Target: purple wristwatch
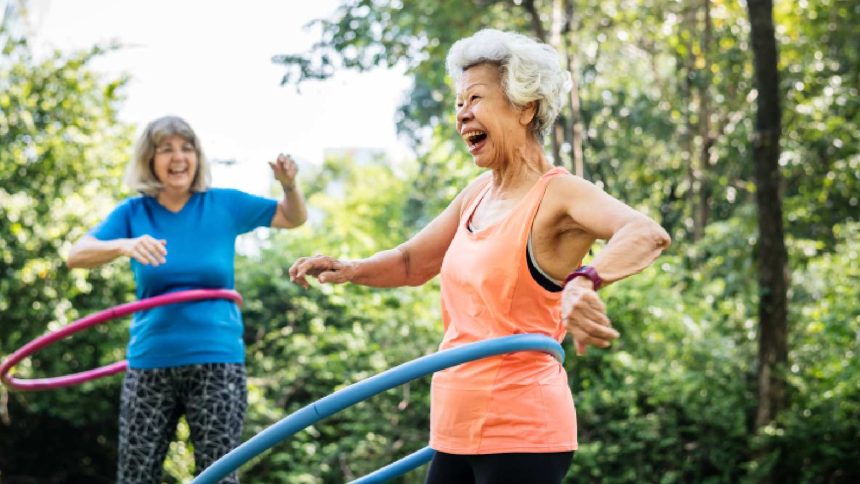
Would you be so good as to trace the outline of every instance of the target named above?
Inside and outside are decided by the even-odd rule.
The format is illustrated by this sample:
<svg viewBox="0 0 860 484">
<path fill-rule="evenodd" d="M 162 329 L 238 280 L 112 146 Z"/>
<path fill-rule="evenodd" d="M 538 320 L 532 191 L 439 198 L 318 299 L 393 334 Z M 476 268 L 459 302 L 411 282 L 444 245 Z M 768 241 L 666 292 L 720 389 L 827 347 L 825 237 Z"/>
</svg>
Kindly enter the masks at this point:
<svg viewBox="0 0 860 484">
<path fill-rule="evenodd" d="M 602 285 L 603 281 L 594 268 L 590 266 L 581 266 L 569 274 L 564 281 L 563 286 L 566 286 L 569 282 L 577 277 L 587 277 L 592 283 L 593 290 L 597 291 Z"/>
</svg>

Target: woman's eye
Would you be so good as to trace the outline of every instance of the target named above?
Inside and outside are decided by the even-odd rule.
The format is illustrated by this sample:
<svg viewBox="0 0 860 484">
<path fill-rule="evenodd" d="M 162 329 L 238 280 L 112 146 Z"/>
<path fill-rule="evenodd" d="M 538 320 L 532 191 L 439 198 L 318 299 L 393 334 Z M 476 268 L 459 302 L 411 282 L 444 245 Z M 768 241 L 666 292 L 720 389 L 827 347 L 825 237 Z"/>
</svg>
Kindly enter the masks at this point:
<svg viewBox="0 0 860 484">
<path fill-rule="evenodd" d="M 480 99 L 480 96 L 476 95 L 472 95 L 470 98 L 470 101 L 474 101 Z"/>
</svg>

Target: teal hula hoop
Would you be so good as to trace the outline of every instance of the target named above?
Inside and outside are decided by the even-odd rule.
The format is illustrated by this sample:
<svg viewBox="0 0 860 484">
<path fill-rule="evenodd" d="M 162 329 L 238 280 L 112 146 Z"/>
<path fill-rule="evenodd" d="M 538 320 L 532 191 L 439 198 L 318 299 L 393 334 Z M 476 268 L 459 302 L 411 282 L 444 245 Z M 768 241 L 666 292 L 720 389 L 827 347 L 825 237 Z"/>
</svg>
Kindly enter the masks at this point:
<svg viewBox="0 0 860 484">
<path fill-rule="evenodd" d="M 550 354 L 561 363 L 564 359 L 564 352 L 560 344 L 550 337 L 534 334 L 523 334 L 496 338 L 460 346 L 425 356 L 403 364 L 338 391 L 300 409 L 259 433 L 209 466 L 193 480 L 191 484 L 215 484 L 249 460 L 303 429 L 331 415 L 384 391 L 428 374 L 467 362 L 492 356 L 519 351 L 538 351 Z M 430 461 L 435 453 L 431 448 L 427 447 L 353 482 L 363 484 L 381 482 L 397 477 Z"/>
</svg>

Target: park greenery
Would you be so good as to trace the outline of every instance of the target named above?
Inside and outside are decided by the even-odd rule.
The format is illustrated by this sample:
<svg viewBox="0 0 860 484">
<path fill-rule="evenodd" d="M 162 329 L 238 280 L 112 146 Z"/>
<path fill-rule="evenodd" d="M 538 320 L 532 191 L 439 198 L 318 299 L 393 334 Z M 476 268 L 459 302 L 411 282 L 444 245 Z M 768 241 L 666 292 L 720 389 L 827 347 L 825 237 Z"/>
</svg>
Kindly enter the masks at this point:
<svg viewBox="0 0 860 484">
<path fill-rule="evenodd" d="M 485 26 L 519 31 L 557 45 L 574 76 L 574 94 L 546 145 L 550 157 L 660 222 L 673 236 L 673 247 L 645 272 L 601 291 L 612 321 L 623 336 L 610 348 L 575 356 L 568 338 L 566 365 L 578 413 L 580 446 L 569 474 L 569 482 L 857 482 L 860 477 L 860 77 L 860 4 L 852 0 L 779 1 L 773 7 L 780 84 L 771 87 L 783 106 L 777 172 L 787 260 L 787 358 L 774 368 L 785 389 L 776 412 L 765 422 L 759 421 L 760 299 L 770 288 L 761 286 L 757 263 L 761 241 L 754 154 L 758 92 L 747 3 L 721 0 L 503 0 L 438 1 L 345 0 L 332 18 L 320 19 L 321 37 L 311 52 L 283 52 L 284 83 L 323 82 L 338 70 L 405 67 L 413 82 L 395 122 L 414 149 L 414 160 L 393 165 L 383 154 L 367 162 L 335 157 L 301 178 L 314 216 L 296 231 L 253 233 L 255 250 L 238 256 L 236 287 L 244 295 L 249 393 L 246 438 L 315 400 L 386 369 L 435 351 L 442 335 L 437 279 L 419 288 L 373 289 L 347 285 L 301 289 L 285 273 L 296 257 L 317 253 L 356 259 L 399 244 L 432 219 L 477 172 L 453 129 L 452 86 L 444 71 L 444 55 L 453 42 Z M 25 38 L 5 25 L 0 27 L 0 351 L 3 357 L 38 336 L 88 314 L 134 298 L 133 283 L 125 260 L 92 270 L 69 270 L 62 260 L 68 247 L 128 193 L 117 181 L 129 156 L 134 129 L 118 120 L 127 79 L 100 75 L 90 64 L 113 45 L 35 58 Z M 0 482 L 114 482 L 119 376 L 57 391 L 24 393 L 0 387 Z M 250 462 L 240 471 L 243 482 L 336 483 L 354 479 L 426 445 L 429 416 L 429 378 L 388 391 L 307 429 Z M 123 358 L 127 320 L 79 334 L 16 366 L 17 376 L 34 377 L 77 372 Z M 195 472 L 186 426 L 181 425 L 165 466 L 167 482 L 186 482 Z M 422 482 L 421 470 L 405 475 L 403 482 Z"/>
</svg>

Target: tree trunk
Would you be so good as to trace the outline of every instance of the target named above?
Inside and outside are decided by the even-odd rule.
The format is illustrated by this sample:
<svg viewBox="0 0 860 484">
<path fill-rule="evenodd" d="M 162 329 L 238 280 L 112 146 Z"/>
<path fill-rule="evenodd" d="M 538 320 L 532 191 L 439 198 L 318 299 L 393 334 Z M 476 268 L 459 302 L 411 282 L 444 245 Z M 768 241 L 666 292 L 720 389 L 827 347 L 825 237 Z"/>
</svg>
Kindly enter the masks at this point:
<svg viewBox="0 0 860 484">
<path fill-rule="evenodd" d="M 554 10 L 559 28 L 557 46 L 561 54 L 566 67 L 571 76 L 571 89 L 569 99 L 569 104 L 571 115 L 571 137 L 570 145 L 573 171 L 577 176 L 585 177 L 583 148 L 585 131 L 582 119 L 581 104 L 579 89 L 576 73 L 577 68 L 575 54 L 571 48 L 575 44 L 572 38 L 573 34 L 574 7 L 572 0 L 555 0 L 554 5 Z"/>
<path fill-rule="evenodd" d="M 584 127 L 582 120 L 579 90 L 575 74 L 576 65 L 573 53 L 569 47 L 574 43 L 568 38 L 572 35 L 573 5 L 571 0 L 554 0 L 552 22 L 549 40 L 541 19 L 540 14 L 534 0 L 524 0 L 521 4 L 528 14 L 534 34 L 541 41 L 555 47 L 558 51 L 566 68 L 571 74 L 572 85 L 569 100 L 571 115 L 571 133 L 570 144 L 572 169 L 577 176 L 584 177 L 583 145 Z M 555 165 L 563 165 L 561 146 L 564 142 L 564 133 L 567 124 L 560 115 L 550 133 L 554 160 Z"/>
<path fill-rule="evenodd" d="M 553 163 L 556 166 L 563 166 L 564 162 L 562 158 L 562 146 L 564 142 L 564 125 L 561 117 L 558 117 L 551 128 L 549 133 L 551 144 Z M 540 15 L 535 4 L 534 0 L 525 0 L 521 4 L 528 14 L 531 22 L 532 30 L 537 39 L 544 43 L 550 43 L 543 25 Z"/>
<path fill-rule="evenodd" d="M 699 235 L 702 236 L 709 221 L 712 188 L 711 165 L 713 138 L 711 121 L 710 94 L 712 76 L 710 58 L 712 31 L 712 23 L 710 7 L 711 0 L 703 0 L 704 25 L 701 45 L 703 62 L 702 75 L 699 81 L 699 135 L 701 144 L 700 149 L 699 172 L 699 199 L 695 225 L 699 230 Z"/>
<path fill-rule="evenodd" d="M 698 195 L 701 189 L 701 171 L 697 161 L 695 112 L 696 106 L 696 95 L 694 81 L 695 76 L 696 56 L 693 42 L 697 35 L 696 11 L 692 0 L 688 0 L 682 3 L 684 20 L 679 26 L 679 36 L 685 40 L 685 55 L 683 59 L 683 70 L 684 78 L 681 84 L 681 92 L 684 105 L 683 156 L 686 162 L 686 173 L 688 185 L 688 190 L 686 194 L 691 223 L 691 238 L 694 243 L 701 239 L 703 230 L 699 225 L 699 210 L 698 206 L 700 199 Z M 685 31 L 688 35 L 684 35 Z"/>
<path fill-rule="evenodd" d="M 787 362 L 788 347 L 787 342 L 787 257 L 784 238 L 780 185 L 781 179 L 778 162 L 780 150 L 781 120 L 780 96 L 778 86 L 778 58 L 772 13 L 773 9 L 772 0 L 747 0 L 750 24 L 757 94 L 757 106 L 754 136 L 752 142 L 758 212 L 759 241 L 757 249 L 759 300 L 758 406 L 755 424 L 759 428 L 771 422 L 786 405 L 786 384 L 784 372 Z"/>
</svg>

